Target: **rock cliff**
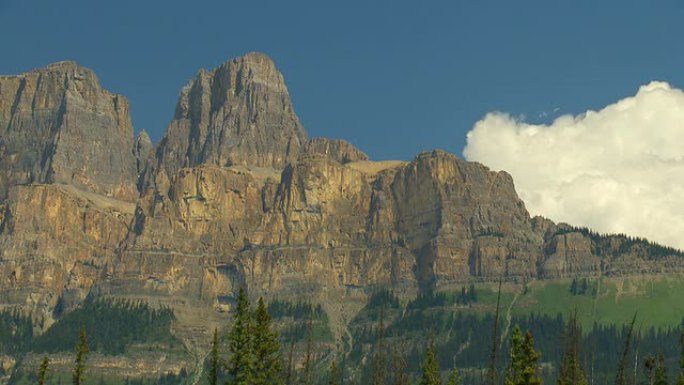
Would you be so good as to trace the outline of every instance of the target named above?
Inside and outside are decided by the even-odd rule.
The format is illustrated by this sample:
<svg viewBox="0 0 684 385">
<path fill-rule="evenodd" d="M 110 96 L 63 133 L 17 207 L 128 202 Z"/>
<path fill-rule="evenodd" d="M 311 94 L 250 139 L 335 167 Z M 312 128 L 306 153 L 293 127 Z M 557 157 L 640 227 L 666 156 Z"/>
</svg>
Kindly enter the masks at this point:
<svg viewBox="0 0 684 385">
<path fill-rule="evenodd" d="M 251 53 L 239 58 L 230 60 L 212 71 L 201 70 L 195 78 L 182 89 L 173 120 L 160 144 L 158 151 L 160 168 L 164 169 L 167 174 L 172 175 L 180 168 L 208 164 L 220 166 L 243 165 L 280 168 L 296 159 L 308 136 L 295 114 L 283 77 L 269 57 L 259 53 Z"/>
<path fill-rule="evenodd" d="M 496 172 L 443 151 L 424 152 L 411 161 L 370 161 L 366 155 L 344 140 L 309 139 L 295 114 L 283 78 L 269 58 L 261 54 L 251 54 L 225 63 L 213 71 L 201 71 L 181 92 L 174 119 L 156 149 L 145 132 L 134 139 L 126 99 L 102 89 L 93 73 L 70 62 L 58 63 L 23 75 L 0 77 L 0 309 L 15 309 L 34 317 L 39 332 L 59 318 L 58 305 L 67 312 L 89 295 L 129 298 L 172 307 L 177 315 L 176 333 L 194 349 L 193 341 L 203 341 L 224 312 L 230 310 L 237 288 L 246 284 L 252 296 L 300 299 L 306 297 L 324 304 L 331 319 L 339 324 L 352 317 L 338 304 L 343 298 L 365 296 L 372 287 L 387 286 L 404 296 L 468 281 L 543 279 L 576 276 L 682 272 L 683 253 L 624 236 L 606 236 L 529 216 L 507 172 Z"/>
<path fill-rule="evenodd" d="M 135 161 L 130 154 L 133 149 L 133 130 L 130 119 L 128 103 L 125 98 L 102 89 L 94 73 L 72 62 L 61 62 L 18 76 L 0 76 L 0 196 L 6 197 L 12 185 L 34 183 L 64 183 L 105 195 L 134 202 L 137 197 Z"/>
</svg>

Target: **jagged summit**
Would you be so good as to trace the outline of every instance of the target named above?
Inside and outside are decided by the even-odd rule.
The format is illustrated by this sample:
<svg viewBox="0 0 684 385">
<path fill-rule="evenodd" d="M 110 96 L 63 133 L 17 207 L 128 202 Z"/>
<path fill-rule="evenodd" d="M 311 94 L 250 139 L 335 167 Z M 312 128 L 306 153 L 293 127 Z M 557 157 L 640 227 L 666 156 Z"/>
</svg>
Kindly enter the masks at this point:
<svg viewBox="0 0 684 385">
<path fill-rule="evenodd" d="M 281 168 L 296 159 L 308 136 L 295 113 L 282 75 L 277 69 L 273 61 L 264 54 L 251 53 L 242 57 L 230 60 L 211 71 L 202 71 L 182 89 L 177 106 L 175 116 L 162 140 L 158 151 L 160 168 L 170 175 L 180 168 L 204 164 L 212 164 L 221 166 L 240 165 Z"/>
<path fill-rule="evenodd" d="M 247 285 L 250 295 L 296 302 L 304 297 L 325 305 L 332 324 L 340 325 L 336 338 L 354 315 L 336 305 L 347 300 L 358 301 L 378 287 L 389 287 L 402 297 L 473 281 L 526 280 L 585 276 L 684 273 L 683 253 L 625 237 L 600 236 L 589 231 L 556 224 L 543 218 L 531 218 L 516 192 L 511 176 L 440 150 L 421 153 L 411 161 L 374 162 L 349 142 L 324 138 L 310 139 L 296 116 L 283 77 L 271 59 L 257 52 L 230 60 L 211 71 L 202 70 L 181 91 L 174 118 L 156 149 L 145 130 L 134 137 L 126 99 L 101 88 L 94 73 L 72 62 L 61 62 L 21 75 L 0 77 L 0 307 L 32 315 L 37 330 L 91 298 L 101 296 L 139 300 L 172 308 L 178 316 L 172 332 L 188 341 L 210 341 L 206 332 L 223 322 L 238 289 Z M 119 363 L 120 374 L 127 371 L 130 363 Z"/>
</svg>

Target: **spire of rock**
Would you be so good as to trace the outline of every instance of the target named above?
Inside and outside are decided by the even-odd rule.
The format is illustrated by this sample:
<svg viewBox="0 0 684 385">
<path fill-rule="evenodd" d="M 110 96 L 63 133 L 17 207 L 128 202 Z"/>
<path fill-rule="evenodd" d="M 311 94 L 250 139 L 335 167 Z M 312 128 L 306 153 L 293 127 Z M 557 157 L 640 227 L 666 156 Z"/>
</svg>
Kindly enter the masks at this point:
<svg viewBox="0 0 684 385">
<path fill-rule="evenodd" d="M 281 168 L 296 159 L 307 138 L 307 134 L 296 116 L 282 75 L 268 56 L 258 53 L 250 53 L 242 57 L 230 60 L 212 71 L 201 70 L 196 77 L 182 89 L 174 117 L 160 146 L 159 163 L 171 176 L 178 168 L 207 164 L 223 166 L 240 165 Z"/>
</svg>

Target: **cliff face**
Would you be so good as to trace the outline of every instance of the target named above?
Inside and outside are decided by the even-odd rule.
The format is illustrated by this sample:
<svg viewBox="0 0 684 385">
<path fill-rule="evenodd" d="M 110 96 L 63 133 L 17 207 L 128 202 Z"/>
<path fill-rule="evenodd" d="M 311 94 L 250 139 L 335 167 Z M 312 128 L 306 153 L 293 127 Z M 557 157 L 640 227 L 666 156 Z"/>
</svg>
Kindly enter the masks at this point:
<svg viewBox="0 0 684 385">
<path fill-rule="evenodd" d="M 61 297 L 66 311 L 77 305 L 85 298 L 94 283 L 108 277 L 118 244 L 128 233 L 135 206 L 131 203 L 85 191 L 69 185 L 53 184 L 13 186 L 4 205 L 0 236 L 0 290 L 1 308 L 16 308 L 33 315 L 35 319 L 45 323 L 45 328 L 52 323 L 53 311 Z"/>
<path fill-rule="evenodd" d="M 0 195 L 6 197 L 12 185 L 32 183 L 64 183 L 112 197 L 132 201 L 137 198 L 135 161 L 131 156 L 133 140 L 133 131 L 129 114 L 128 102 L 125 98 L 102 89 L 94 73 L 71 62 L 61 62 L 18 76 L 0 76 Z"/>
<path fill-rule="evenodd" d="M 617 275 L 682 271 L 682 253 L 619 236 L 601 236 L 539 218 L 531 218 L 516 193 L 511 177 L 439 150 L 421 154 L 411 161 L 369 161 L 366 155 L 344 140 L 308 139 L 293 110 L 283 78 L 271 60 L 260 53 L 229 61 L 212 72 L 203 71 L 182 90 L 173 122 L 156 150 L 144 132 L 134 139 L 125 99 L 101 89 L 93 72 L 71 63 L 59 63 L 23 75 L 0 77 L 0 185 L 2 204 L 0 223 L 0 308 L 17 309 L 32 316 L 46 328 L 57 316 L 54 310 L 58 303 L 68 312 L 88 295 L 132 298 L 173 307 L 177 317 L 176 333 L 190 343 L 211 329 L 223 312 L 230 310 L 237 288 L 246 284 L 252 296 L 300 299 L 303 295 L 325 304 L 331 319 L 341 323 L 351 318 L 337 304 L 344 298 L 364 296 L 372 287 L 389 286 L 402 296 L 472 280 L 535 279 L 590 275 Z"/>
<path fill-rule="evenodd" d="M 260 53 L 250 53 L 243 57 L 226 62 L 211 72 L 202 69 L 195 78 L 183 88 L 176 109 L 176 113 L 158 150 L 160 167 L 171 176 L 180 168 L 208 164 L 220 166 L 249 165 L 264 167 L 282 167 L 297 158 L 301 148 L 308 138 L 294 111 L 284 80 L 271 59 Z"/>
</svg>

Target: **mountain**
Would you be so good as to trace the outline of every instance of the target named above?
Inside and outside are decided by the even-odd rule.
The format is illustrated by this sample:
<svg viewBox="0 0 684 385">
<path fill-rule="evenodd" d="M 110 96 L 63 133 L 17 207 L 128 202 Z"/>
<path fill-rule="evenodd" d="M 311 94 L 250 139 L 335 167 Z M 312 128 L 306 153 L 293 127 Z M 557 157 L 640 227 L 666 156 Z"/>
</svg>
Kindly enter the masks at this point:
<svg viewBox="0 0 684 385">
<path fill-rule="evenodd" d="M 0 192 L 4 198 L 13 185 L 48 183 L 70 184 L 81 189 L 133 202 L 137 198 L 135 162 L 131 155 L 133 130 L 129 113 L 128 103 L 125 98 L 102 89 L 94 72 L 71 62 L 59 62 L 38 70 L 17 76 L 0 76 L 0 128 L 2 132 L 0 147 Z"/>
<path fill-rule="evenodd" d="M 206 164 L 221 166 L 244 165 L 281 168 L 296 159 L 307 138 L 307 134 L 296 116 L 283 78 L 271 59 L 260 53 L 251 53 L 239 58 L 230 60 L 212 71 L 201 70 L 194 79 L 182 89 L 174 117 L 158 149 L 158 161 L 167 174 L 174 175 L 178 169 Z"/>
<path fill-rule="evenodd" d="M 621 235 L 603 235 L 529 215 L 516 192 L 511 176 L 438 150 L 420 154 L 410 161 L 375 161 L 346 141 L 321 138 L 310 139 L 295 114 L 283 77 L 271 59 L 254 52 L 229 61 L 212 71 L 201 70 L 181 91 L 174 117 L 159 145 L 154 146 L 146 132 L 134 137 L 126 99 L 102 89 L 93 72 L 70 62 L 57 63 L 19 76 L 0 76 L 0 190 L 3 202 L 0 217 L 0 308 L 29 316 L 39 335 L 94 298 L 118 298 L 171 308 L 176 316 L 171 331 L 187 349 L 168 370 L 178 374 L 181 368 L 196 369 L 195 355 L 204 350 L 214 326 L 224 325 L 239 288 L 246 285 L 252 298 L 297 302 L 306 299 L 321 307 L 330 325 L 331 338 L 338 342 L 368 296 L 379 287 L 389 288 L 405 299 L 474 282 L 526 282 L 543 279 L 676 273 L 684 271 L 683 255 L 679 251 Z M 150 355 L 147 369 L 154 373 L 154 360 L 165 353 L 163 349 Z M 122 374 L 128 364 L 101 363 L 101 367 L 120 367 Z"/>
</svg>

